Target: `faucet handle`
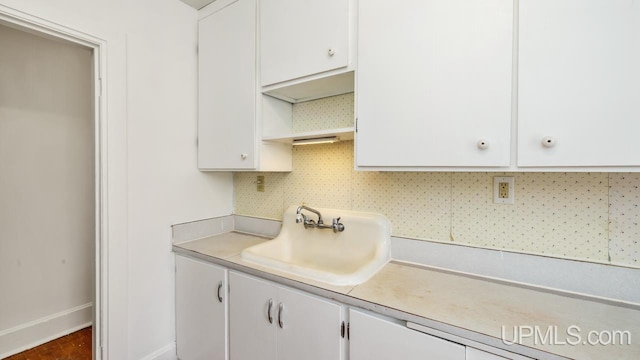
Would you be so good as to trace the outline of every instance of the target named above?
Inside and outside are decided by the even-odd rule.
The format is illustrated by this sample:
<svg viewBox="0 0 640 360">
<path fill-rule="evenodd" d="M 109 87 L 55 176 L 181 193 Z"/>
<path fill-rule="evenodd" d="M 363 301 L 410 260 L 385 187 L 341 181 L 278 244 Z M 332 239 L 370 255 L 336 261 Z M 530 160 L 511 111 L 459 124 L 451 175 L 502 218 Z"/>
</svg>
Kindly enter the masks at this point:
<svg viewBox="0 0 640 360">
<path fill-rule="evenodd" d="M 334 218 L 332 222 L 332 228 L 334 233 L 336 233 L 344 231 L 345 228 L 343 224 L 339 222 L 341 218 L 342 217 L 337 217 L 339 218 Z"/>
<path fill-rule="evenodd" d="M 296 217 L 296 223 L 303 223 L 305 224 L 309 222 L 309 218 L 304 214 L 298 214 Z"/>
</svg>

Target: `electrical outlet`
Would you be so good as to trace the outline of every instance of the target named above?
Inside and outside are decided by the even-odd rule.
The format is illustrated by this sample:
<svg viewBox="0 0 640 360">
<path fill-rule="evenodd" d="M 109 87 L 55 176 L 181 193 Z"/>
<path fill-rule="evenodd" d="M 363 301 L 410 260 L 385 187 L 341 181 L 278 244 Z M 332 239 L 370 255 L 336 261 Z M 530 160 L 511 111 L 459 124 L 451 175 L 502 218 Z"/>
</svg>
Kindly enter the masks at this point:
<svg viewBox="0 0 640 360">
<path fill-rule="evenodd" d="M 514 177 L 494 177 L 494 203 L 499 204 L 514 204 L 514 194 L 515 190 L 514 183 Z"/>
<path fill-rule="evenodd" d="M 264 192 L 265 190 L 265 177 L 261 175 L 258 175 L 257 178 L 256 182 L 255 180 L 256 187 L 256 191 L 260 192 Z"/>
<path fill-rule="evenodd" d="M 498 189 L 498 197 L 501 199 L 508 199 L 509 197 L 509 190 L 510 192 L 509 186 L 509 182 L 499 182 Z"/>
</svg>

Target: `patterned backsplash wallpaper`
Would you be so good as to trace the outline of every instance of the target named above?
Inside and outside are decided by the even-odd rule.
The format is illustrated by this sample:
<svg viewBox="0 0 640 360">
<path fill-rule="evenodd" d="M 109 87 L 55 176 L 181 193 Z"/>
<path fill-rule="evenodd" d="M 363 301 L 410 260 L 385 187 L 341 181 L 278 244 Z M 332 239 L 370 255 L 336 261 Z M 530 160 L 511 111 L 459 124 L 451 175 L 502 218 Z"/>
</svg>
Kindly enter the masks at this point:
<svg viewBox="0 0 640 360">
<path fill-rule="evenodd" d="M 392 235 L 397 236 L 559 257 L 640 267 L 640 173 L 482 173 L 450 172 L 363 172 L 354 170 L 353 141 L 347 141 L 334 144 L 293 147 L 293 173 L 234 173 L 236 214 L 281 220 L 283 211 L 291 205 L 304 203 L 310 206 L 378 212 L 384 214 L 392 222 Z M 317 128 L 330 122 L 332 127 L 350 126 L 349 119 L 353 119 L 353 95 L 349 94 L 294 105 L 294 127 L 298 132 Z M 493 176 L 515 176 L 515 205 L 493 204 Z M 256 175 L 265 175 L 265 192 L 256 192 Z"/>
</svg>

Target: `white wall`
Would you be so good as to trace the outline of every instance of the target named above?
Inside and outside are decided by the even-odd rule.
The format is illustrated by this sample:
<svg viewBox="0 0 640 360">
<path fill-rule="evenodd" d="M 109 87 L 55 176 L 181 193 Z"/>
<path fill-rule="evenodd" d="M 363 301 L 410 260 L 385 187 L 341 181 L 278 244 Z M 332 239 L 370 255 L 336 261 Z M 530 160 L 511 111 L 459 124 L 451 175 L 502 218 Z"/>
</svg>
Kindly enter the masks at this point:
<svg viewBox="0 0 640 360">
<path fill-rule="evenodd" d="M 42 336 L 50 336 L 71 331 L 92 321 L 90 305 L 93 297 L 94 211 L 94 135 L 92 105 L 92 55 L 90 49 L 41 37 L 0 25 L 0 156 L 0 288 L 3 294 L 0 298 L 0 356 L 42 340 Z M 54 315 L 55 326 L 36 321 Z"/>
<path fill-rule="evenodd" d="M 106 126 L 108 138 L 108 240 L 107 249 L 109 258 L 108 299 L 109 314 L 106 345 L 109 359 L 141 359 L 164 348 L 170 349 L 175 339 L 174 325 L 173 257 L 171 251 L 170 224 L 229 214 L 232 210 L 232 174 L 201 174 L 196 167 L 197 76 L 196 72 L 197 12 L 178 0 L 62 0 L 54 2 L 47 0 L 0 0 L 0 4 L 105 40 L 107 44 L 107 102 L 108 122 Z"/>
</svg>

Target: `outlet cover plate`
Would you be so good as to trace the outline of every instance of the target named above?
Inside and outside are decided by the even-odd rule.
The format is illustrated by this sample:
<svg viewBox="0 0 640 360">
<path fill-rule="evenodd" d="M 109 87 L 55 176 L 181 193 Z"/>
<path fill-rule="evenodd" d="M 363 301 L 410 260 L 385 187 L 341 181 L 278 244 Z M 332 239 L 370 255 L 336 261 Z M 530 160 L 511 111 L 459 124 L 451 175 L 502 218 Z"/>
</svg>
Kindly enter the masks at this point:
<svg viewBox="0 0 640 360">
<path fill-rule="evenodd" d="M 493 196 L 495 204 L 514 204 L 515 196 L 514 197 L 515 191 L 515 184 L 514 177 L 494 177 L 494 187 Z M 501 183 L 506 183 L 508 187 L 508 197 L 504 198 L 505 197 L 500 197 L 500 193 Z"/>
</svg>

